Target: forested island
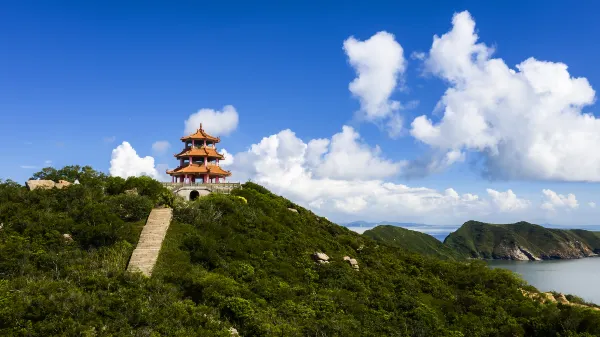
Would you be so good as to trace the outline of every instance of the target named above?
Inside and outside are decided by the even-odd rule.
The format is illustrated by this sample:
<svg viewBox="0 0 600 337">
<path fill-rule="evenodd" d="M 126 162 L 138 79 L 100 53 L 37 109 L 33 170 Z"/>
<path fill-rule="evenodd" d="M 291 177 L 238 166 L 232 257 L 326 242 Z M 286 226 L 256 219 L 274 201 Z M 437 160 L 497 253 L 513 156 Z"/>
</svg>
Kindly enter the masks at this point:
<svg viewBox="0 0 600 337">
<path fill-rule="evenodd" d="M 525 222 L 520 222 L 512 224 L 492 224 L 475 221 L 468 221 L 457 230 L 449 234 L 443 243 L 426 234 L 394 226 L 377 226 L 363 234 L 380 241 L 416 252 L 441 258 L 462 259 L 466 258 L 485 259 L 520 260 L 529 260 L 534 261 L 554 259 L 570 259 L 597 256 L 600 251 L 600 232 L 596 232 L 579 229 L 553 229 Z"/>
<path fill-rule="evenodd" d="M 488 268 L 484 261 L 462 259 L 467 255 L 486 257 L 482 238 L 511 238 L 509 234 L 490 234 L 469 229 L 470 236 L 457 231 L 464 239 L 450 238 L 441 246 L 424 237 L 418 240 L 431 247 L 419 252 L 388 240 L 357 234 L 249 181 L 228 195 L 214 193 L 190 202 L 176 198 L 159 182 L 147 177 L 122 179 L 108 176 L 89 167 L 70 166 L 62 169 L 46 169 L 35 174 L 34 178 L 80 182 L 64 188 L 30 190 L 14 181 L 0 181 L 0 335 L 13 336 L 420 336 L 600 336 L 600 312 L 592 308 L 538 300 L 531 295 L 538 292 L 510 271 Z M 125 270 L 150 210 L 157 207 L 173 208 L 173 217 L 151 278 Z M 514 241 L 538 257 L 549 254 L 545 247 L 525 246 L 519 235 Z M 429 250 L 438 250 L 437 256 L 430 256 Z M 453 250 L 445 249 L 453 241 Z M 417 243 L 412 232 L 411 242 Z"/>
</svg>

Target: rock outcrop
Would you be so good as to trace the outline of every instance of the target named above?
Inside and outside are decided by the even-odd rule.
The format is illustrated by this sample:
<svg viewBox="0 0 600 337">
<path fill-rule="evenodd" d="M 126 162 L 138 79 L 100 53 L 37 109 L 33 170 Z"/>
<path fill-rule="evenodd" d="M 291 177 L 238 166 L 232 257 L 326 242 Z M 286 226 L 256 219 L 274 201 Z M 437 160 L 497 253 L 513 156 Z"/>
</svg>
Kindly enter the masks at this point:
<svg viewBox="0 0 600 337">
<path fill-rule="evenodd" d="M 348 262 L 352 268 L 358 271 L 359 270 L 359 266 L 357 260 L 349 257 L 350 256 L 344 256 L 343 260 Z"/>
<path fill-rule="evenodd" d="M 559 293 L 556 295 L 550 292 L 541 293 L 531 292 L 521 289 L 521 291 L 524 296 L 543 303 L 559 303 L 563 305 L 575 306 L 578 307 L 585 308 L 597 311 L 600 311 L 599 307 L 582 304 L 578 303 L 570 302 L 563 293 Z"/>
<path fill-rule="evenodd" d="M 56 188 L 60 189 L 71 186 L 72 184 L 70 182 L 63 180 L 59 180 L 55 185 Z"/>
<path fill-rule="evenodd" d="M 68 243 L 73 242 L 73 239 L 71 235 L 67 233 L 63 234 L 63 239 Z"/>
<path fill-rule="evenodd" d="M 555 297 L 556 301 L 563 304 L 568 304 L 570 303 L 564 294 L 560 293 L 556 296 Z"/>
<path fill-rule="evenodd" d="M 499 246 L 495 256 L 495 258 L 500 259 L 512 260 L 523 261 L 540 261 L 541 259 L 536 256 L 525 248 L 517 246 L 504 246 Z"/>
<path fill-rule="evenodd" d="M 549 292 L 545 292 L 547 293 L 542 293 L 540 294 L 543 301 L 544 302 L 556 302 L 556 300 L 553 294 Z"/>
<path fill-rule="evenodd" d="M 26 182 L 27 187 L 31 190 L 40 189 L 51 189 L 55 187 L 55 182 L 50 180 L 30 180 Z"/>
<path fill-rule="evenodd" d="M 137 195 L 139 194 L 137 188 L 133 188 L 131 189 L 125 190 L 124 193 L 130 195 Z"/>
<path fill-rule="evenodd" d="M 55 181 L 49 180 L 29 180 L 26 182 L 26 186 L 30 189 L 28 190 L 43 189 L 51 189 L 57 187 L 55 188 L 61 189 L 70 186 L 71 184 L 70 182 L 63 180 L 59 180 L 58 183 L 53 182 Z"/>
<path fill-rule="evenodd" d="M 587 245 L 578 240 L 562 242 L 555 248 L 550 250 L 546 253 L 544 257 L 548 259 L 569 259 L 587 257 L 596 256 L 593 250 Z"/>
<path fill-rule="evenodd" d="M 298 210 L 293 208 L 288 208 L 289 211 L 296 213 L 298 213 Z"/>
<path fill-rule="evenodd" d="M 315 252 L 313 255 L 313 259 L 318 263 L 322 264 L 326 264 L 329 263 L 329 256 L 323 253 L 319 252 Z"/>
</svg>

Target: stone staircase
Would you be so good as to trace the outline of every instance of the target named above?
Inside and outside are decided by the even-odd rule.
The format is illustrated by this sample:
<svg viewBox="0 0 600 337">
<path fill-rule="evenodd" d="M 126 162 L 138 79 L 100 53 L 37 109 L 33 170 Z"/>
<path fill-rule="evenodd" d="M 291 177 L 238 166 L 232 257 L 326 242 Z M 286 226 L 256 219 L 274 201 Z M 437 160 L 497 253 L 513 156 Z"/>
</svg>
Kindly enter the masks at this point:
<svg viewBox="0 0 600 337">
<path fill-rule="evenodd" d="M 128 264 L 127 270 L 131 272 L 140 271 L 146 276 L 151 276 L 154 267 L 157 261 L 163 240 L 165 236 L 172 218 L 172 209 L 168 208 L 154 208 L 151 212 L 143 229 L 140 238 Z"/>
</svg>

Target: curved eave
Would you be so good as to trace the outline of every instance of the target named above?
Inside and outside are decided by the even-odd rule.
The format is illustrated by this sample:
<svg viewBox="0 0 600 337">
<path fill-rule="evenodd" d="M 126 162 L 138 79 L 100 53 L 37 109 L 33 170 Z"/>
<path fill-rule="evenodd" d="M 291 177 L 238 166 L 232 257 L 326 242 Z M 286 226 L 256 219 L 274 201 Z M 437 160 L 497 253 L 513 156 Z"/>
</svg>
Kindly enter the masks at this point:
<svg viewBox="0 0 600 337">
<path fill-rule="evenodd" d="M 189 150 L 191 149 L 185 149 L 179 153 L 174 155 L 174 157 L 178 158 L 183 157 L 190 157 L 188 156 L 197 157 L 204 157 L 213 158 L 224 159 L 223 155 L 213 150 L 212 151 L 201 148 L 197 149 Z"/>
<path fill-rule="evenodd" d="M 207 174 L 215 176 L 222 176 L 226 177 L 231 175 L 231 171 L 226 171 L 218 166 L 189 165 L 184 167 L 179 167 L 172 170 L 167 170 L 166 173 L 170 175 L 198 174 Z"/>
<path fill-rule="evenodd" d="M 182 141 L 195 140 L 207 140 L 215 143 L 219 143 L 220 142 L 220 138 L 217 137 L 217 138 L 211 136 L 193 135 L 188 135 L 190 136 L 186 136 L 179 139 Z"/>
</svg>

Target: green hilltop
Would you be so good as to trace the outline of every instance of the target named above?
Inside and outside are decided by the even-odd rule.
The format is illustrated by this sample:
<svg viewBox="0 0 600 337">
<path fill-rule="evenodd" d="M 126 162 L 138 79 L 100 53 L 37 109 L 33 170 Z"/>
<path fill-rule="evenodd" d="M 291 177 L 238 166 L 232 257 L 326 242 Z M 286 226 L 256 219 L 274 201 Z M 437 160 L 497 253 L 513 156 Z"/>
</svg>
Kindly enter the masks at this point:
<svg viewBox="0 0 600 337">
<path fill-rule="evenodd" d="M 444 259 L 460 259 L 465 257 L 456 251 L 432 236 L 424 233 L 390 225 L 380 225 L 364 232 L 363 235 L 367 236 L 374 240 L 385 243 L 391 246 L 402 248 L 412 252 Z"/>
<path fill-rule="evenodd" d="M 231 336 L 233 327 L 243 336 L 585 336 L 600 335 L 600 313 L 591 309 L 532 300 L 521 291 L 537 291 L 509 271 L 488 268 L 483 261 L 451 261 L 418 254 L 360 235 L 333 223 L 253 183 L 247 183 L 230 195 L 212 194 L 189 203 L 175 198 L 159 183 L 147 177 L 123 179 L 106 176 L 87 167 L 72 166 L 60 170 L 46 169 L 35 176 L 40 178 L 78 180 L 82 183 L 61 189 L 27 191 L 25 187 L 10 181 L 0 182 L 0 336 Z M 124 271 L 145 221 L 152 207 L 173 207 L 174 217 L 161 250 L 158 262 L 150 278 Z M 314 252 L 328 254 L 328 263 L 317 263 L 314 258 Z M 354 269 L 345 259 L 346 255 L 357 261 L 359 269 Z"/>
<path fill-rule="evenodd" d="M 474 221 L 468 221 L 456 231 L 452 233 L 445 239 L 444 244 L 461 254 L 474 258 L 495 259 L 518 259 L 525 260 L 548 259 L 565 259 L 592 256 L 600 252 L 600 233 L 575 229 L 552 229 L 525 222 L 520 222 L 513 224 L 491 224 Z"/>
</svg>

